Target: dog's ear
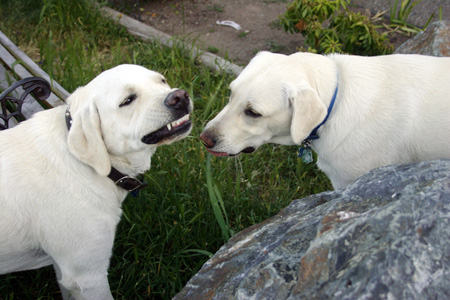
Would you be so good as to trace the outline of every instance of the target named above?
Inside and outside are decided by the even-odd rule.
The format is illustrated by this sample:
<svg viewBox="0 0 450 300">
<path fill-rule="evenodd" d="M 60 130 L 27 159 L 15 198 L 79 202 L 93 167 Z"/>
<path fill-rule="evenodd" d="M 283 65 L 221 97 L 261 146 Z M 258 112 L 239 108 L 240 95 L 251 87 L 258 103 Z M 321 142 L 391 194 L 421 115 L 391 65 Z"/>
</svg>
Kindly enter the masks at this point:
<svg viewBox="0 0 450 300">
<path fill-rule="evenodd" d="M 68 138 L 68 147 L 71 153 L 84 163 L 94 168 L 97 173 L 103 176 L 107 176 L 110 172 L 111 168 L 111 162 L 102 136 L 100 124 L 100 118 L 98 110 L 94 103 L 90 102 L 78 108 L 76 111 L 72 112 L 72 125 L 69 131 Z"/>
<path fill-rule="evenodd" d="M 326 116 L 327 112 L 327 108 L 320 98 L 315 90 L 311 88 L 307 88 L 299 90 L 290 100 L 293 110 L 291 125 L 291 136 L 295 144 L 299 144 L 306 138 L 307 138 L 314 128 L 320 124 Z"/>
</svg>

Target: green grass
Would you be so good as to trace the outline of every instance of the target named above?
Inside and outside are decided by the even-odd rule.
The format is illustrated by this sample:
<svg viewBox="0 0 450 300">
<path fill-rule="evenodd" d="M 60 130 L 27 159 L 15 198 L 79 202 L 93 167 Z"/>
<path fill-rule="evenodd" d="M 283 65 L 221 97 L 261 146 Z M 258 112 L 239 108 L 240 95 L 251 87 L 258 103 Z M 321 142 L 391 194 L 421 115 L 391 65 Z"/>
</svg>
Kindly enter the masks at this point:
<svg viewBox="0 0 450 300">
<path fill-rule="evenodd" d="M 219 48 L 212 46 L 208 46 L 207 49 L 208 52 L 214 53 L 218 53 L 220 51 Z"/>
<path fill-rule="evenodd" d="M 118 228 L 109 273 L 110 285 L 115 299 L 171 299 L 201 267 L 203 263 L 221 247 L 231 235 L 272 216 L 295 199 L 332 188 L 328 181 L 313 164 L 304 166 L 297 157 L 298 147 L 265 145 L 254 154 L 230 158 L 210 157 L 204 149 L 198 136 L 208 120 L 214 117 L 227 102 L 229 94 L 228 85 L 234 79 L 230 74 L 214 72 L 188 57 L 187 52 L 180 48 L 166 48 L 157 43 L 142 42 L 129 35 L 126 30 L 101 17 L 96 10 L 90 8 L 87 1 L 55 0 L 36 0 L 10 1 L 0 0 L 0 29 L 7 35 L 57 81 L 71 93 L 77 86 L 86 84 L 101 71 L 122 63 L 135 63 L 163 73 L 172 86 L 186 89 L 194 99 L 195 111 L 193 116 L 194 128 L 189 138 L 175 144 L 159 149 L 152 158 L 152 169 L 144 175 L 149 186 L 135 198 L 129 196 L 123 204 L 123 216 Z M 60 299 L 59 290 L 51 266 L 39 270 L 29 271 L 0 276 L 0 300 L 22 299 Z"/>
<path fill-rule="evenodd" d="M 214 5 L 209 7 L 209 9 L 218 13 L 221 13 L 225 11 L 224 6 L 215 4 Z"/>
</svg>

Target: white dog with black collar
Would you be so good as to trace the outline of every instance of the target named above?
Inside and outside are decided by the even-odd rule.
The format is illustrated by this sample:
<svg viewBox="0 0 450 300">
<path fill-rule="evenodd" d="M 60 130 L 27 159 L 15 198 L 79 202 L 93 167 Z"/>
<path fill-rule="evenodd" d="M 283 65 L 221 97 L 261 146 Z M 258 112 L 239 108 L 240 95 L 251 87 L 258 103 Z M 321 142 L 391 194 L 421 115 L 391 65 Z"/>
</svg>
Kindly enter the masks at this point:
<svg viewBox="0 0 450 300">
<path fill-rule="evenodd" d="M 189 114 L 193 108 L 189 95 L 183 90 L 170 88 L 161 74 L 136 65 L 121 65 L 102 73 L 85 86 L 77 89 L 69 98 L 70 109 L 59 107 L 37 113 L 29 120 L 22 122 L 18 126 L 0 132 L 0 274 L 39 268 L 53 263 L 64 298 L 102 300 L 113 299 L 108 283 L 107 274 L 116 228 L 122 212 L 121 205 L 129 190 L 133 189 L 133 185 L 122 185 L 120 178 L 132 179 L 150 168 L 151 157 L 159 145 L 168 144 L 187 136 L 191 129 Z"/>
</svg>

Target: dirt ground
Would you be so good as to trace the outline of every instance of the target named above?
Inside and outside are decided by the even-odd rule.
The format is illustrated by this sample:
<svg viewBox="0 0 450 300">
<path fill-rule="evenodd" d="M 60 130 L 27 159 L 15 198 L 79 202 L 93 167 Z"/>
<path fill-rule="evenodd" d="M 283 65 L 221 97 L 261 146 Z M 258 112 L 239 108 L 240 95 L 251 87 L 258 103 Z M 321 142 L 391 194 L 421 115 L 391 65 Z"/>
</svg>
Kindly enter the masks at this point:
<svg viewBox="0 0 450 300">
<path fill-rule="evenodd" d="M 190 42 L 194 41 L 203 49 L 233 61 L 238 64 L 245 65 L 258 51 L 265 50 L 287 54 L 297 51 L 299 47 L 304 45 L 301 34 L 292 34 L 286 33 L 276 20 L 285 12 L 287 5 L 293 0 L 170 0 L 147 0 L 140 2 L 139 6 L 134 11 L 140 13 L 133 16 L 149 25 L 168 34 L 180 37 Z M 408 21 L 419 26 L 423 26 L 434 11 L 438 15 L 439 7 L 442 7 L 443 19 L 450 20 L 450 0 L 426 0 L 414 7 Z M 378 12 L 389 10 L 390 0 L 353 0 L 351 8 L 362 13 L 373 15 Z M 223 21 L 230 20 L 240 25 L 242 29 L 238 30 L 231 27 L 217 24 L 217 21 Z M 409 38 L 404 36 L 396 36 L 392 41 L 396 47 Z"/>
</svg>

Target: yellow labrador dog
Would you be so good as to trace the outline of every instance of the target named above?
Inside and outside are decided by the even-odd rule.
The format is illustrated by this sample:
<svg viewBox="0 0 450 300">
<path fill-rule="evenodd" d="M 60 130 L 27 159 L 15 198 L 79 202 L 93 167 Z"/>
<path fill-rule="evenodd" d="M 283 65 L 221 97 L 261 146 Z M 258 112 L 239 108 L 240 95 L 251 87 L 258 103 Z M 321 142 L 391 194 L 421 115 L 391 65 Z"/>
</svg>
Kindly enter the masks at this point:
<svg viewBox="0 0 450 300">
<path fill-rule="evenodd" d="M 376 167 L 397 163 L 411 163 L 442 158 L 450 158 L 450 58 L 443 58 L 414 55 L 395 55 L 372 57 L 363 57 L 337 54 L 325 56 L 306 53 L 296 53 L 289 56 L 264 52 L 257 55 L 230 85 L 231 91 L 229 102 L 217 116 L 209 122 L 200 137 L 209 151 L 216 156 L 236 155 L 242 152 L 252 152 L 264 143 L 275 143 L 289 145 L 307 143 L 306 147 L 301 149 L 301 154 L 308 154 L 308 143 L 318 154 L 318 166 L 328 175 L 335 189 L 344 187 L 361 175 Z"/>
<path fill-rule="evenodd" d="M 64 298 L 103 300 L 112 298 L 107 278 L 107 274 L 116 227 L 122 214 L 121 205 L 128 192 L 141 187 L 142 183 L 134 177 L 150 168 L 151 157 L 159 145 L 168 144 L 187 136 L 191 129 L 189 114 L 193 108 L 189 95 L 183 90 L 170 88 L 161 74 L 136 65 L 121 65 L 102 73 L 85 86 L 77 89 L 69 98 L 67 107 L 60 107 L 37 113 L 29 120 L 23 122 L 17 126 L 0 132 L 0 274 L 54 265 Z"/>
</svg>

